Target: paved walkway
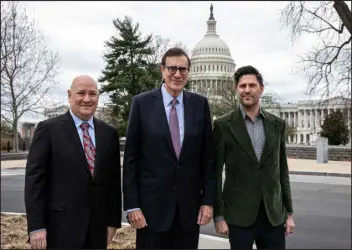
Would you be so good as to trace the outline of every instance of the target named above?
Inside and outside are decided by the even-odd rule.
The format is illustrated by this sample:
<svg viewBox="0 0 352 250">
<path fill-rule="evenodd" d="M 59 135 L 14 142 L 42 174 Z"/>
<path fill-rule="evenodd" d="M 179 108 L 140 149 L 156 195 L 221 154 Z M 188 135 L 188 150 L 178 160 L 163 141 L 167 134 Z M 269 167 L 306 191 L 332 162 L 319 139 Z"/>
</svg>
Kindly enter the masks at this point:
<svg viewBox="0 0 352 250">
<path fill-rule="evenodd" d="M 297 159 L 290 159 L 289 157 L 288 162 L 289 168 L 291 173 L 294 174 L 327 175 L 346 176 L 351 176 L 351 162 L 341 161 L 330 161 L 327 163 L 322 164 L 318 164 L 315 160 Z M 1 161 L 1 169 L 18 168 L 25 168 L 26 160 L 11 160 L 7 161 Z M 121 164 L 123 161 L 123 157 L 121 157 Z"/>
</svg>

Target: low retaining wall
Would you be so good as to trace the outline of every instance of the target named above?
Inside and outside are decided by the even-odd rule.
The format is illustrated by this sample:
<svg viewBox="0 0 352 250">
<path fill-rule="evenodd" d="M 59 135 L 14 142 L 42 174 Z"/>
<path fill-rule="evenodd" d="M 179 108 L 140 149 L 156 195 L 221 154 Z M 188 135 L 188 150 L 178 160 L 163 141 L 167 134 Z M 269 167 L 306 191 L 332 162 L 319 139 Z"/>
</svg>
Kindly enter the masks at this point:
<svg viewBox="0 0 352 250">
<path fill-rule="evenodd" d="M 311 159 L 315 160 L 316 158 L 316 146 L 294 145 L 287 145 L 286 148 L 287 157 L 289 158 L 304 159 Z M 345 146 L 329 146 L 328 149 L 328 160 L 337 161 L 351 161 L 351 147 Z"/>
<path fill-rule="evenodd" d="M 294 145 L 287 145 L 286 148 L 288 158 L 307 159 L 311 159 L 316 160 L 316 146 Z M 337 161 L 351 161 L 351 147 L 341 146 L 329 146 L 328 153 L 328 160 Z M 6 160 L 12 160 L 27 159 L 28 152 L 21 152 L 17 153 L 1 153 L 1 161 Z M 125 141 L 121 139 L 120 146 L 121 155 L 123 155 Z"/>
</svg>

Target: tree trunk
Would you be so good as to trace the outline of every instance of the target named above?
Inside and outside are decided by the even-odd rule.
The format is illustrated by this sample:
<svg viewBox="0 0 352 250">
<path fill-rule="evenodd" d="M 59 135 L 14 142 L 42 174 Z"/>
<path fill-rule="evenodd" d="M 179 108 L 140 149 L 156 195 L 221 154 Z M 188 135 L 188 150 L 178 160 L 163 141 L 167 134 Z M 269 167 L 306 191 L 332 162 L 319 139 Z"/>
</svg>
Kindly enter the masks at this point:
<svg viewBox="0 0 352 250">
<path fill-rule="evenodd" d="M 13 123 L 13 148 L 14 152 L 18 152 L 19 150 L 18 132 L 17 131 L 17 123 L 18 123 L 16 119 Z"/>
<path fill-rule="evenodd" d="M 344 26 L 346 27 L 350 34 L 352 34 L 352 18 L 351 11 L 348 6 L 344 1 L 334 1 L 334 3 L 333 7 L 334 7 L 343 23 Z"/>
</svg>

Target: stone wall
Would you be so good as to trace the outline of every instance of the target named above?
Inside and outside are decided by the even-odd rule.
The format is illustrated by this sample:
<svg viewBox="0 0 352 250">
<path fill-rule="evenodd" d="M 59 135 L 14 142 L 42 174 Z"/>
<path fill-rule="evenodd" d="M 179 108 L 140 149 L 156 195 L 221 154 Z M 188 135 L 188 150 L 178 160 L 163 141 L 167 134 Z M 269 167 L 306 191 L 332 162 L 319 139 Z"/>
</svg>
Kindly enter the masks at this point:
<svg viewBox="0 0 352 250">
<path fill-rule="evenodd" d="M 316 159 L 316 147 L 314 146 L 298 145 L 288 145 L 286 146 L 287 156 L 288 158 L 307 159 Z M 328 149 L 328 160 L 337 161 L 351 161 L 351 147 L 341 146 L 329 146 Z"/>
<path fill-rule="evenodd" d="M 287 145 L 286 148 L 288 158 L 307 159 L 311 159 L 316 160 L 316 146 L 296 145 Z M 328 161 L 351 161 L 351 147 L 341 146 L 329 146 L 328 153 Z M 1 153 L 1 160 L 9 160 L 26 159 L 28 152 L 24 152 L 20 153 Z M 125 142 L 124 137 L 120 141 L 120 151 L 122 156 L 124 150 Z"/>
</svg>

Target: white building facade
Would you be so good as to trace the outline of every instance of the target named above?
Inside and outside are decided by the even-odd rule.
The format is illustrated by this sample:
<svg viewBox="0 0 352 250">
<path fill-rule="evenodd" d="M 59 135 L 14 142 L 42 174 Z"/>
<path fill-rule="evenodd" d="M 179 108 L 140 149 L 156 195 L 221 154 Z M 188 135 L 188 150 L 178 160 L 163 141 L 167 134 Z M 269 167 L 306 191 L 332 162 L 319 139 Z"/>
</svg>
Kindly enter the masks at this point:
<svg viewBox="0 0 352 250">
<path fill-rule="evenodd" d="M 216 32 L 216 21 L 213 15 L 213 7 L 211 4 L 210 11 L 210 16 L 207 22 L 207 31 L 203 39 L 196 44 L 191 54 L 191 68 L 189 76 L 190 90 L 193 92 L 201 94 L 211 99 L 219 96 L 222 89 L 228 88 L 228 83 L 233 83 L 233 77 L 235 70 L 235 64 L 233 59 L 232 59 L 230 50 L 228 46 L 219 36 Z"/>
<path fill-rule="evenodd" d="M 297 103 L 285 104 L 281 104 L 276 107 L 271 107 L 270 112 L 285 120 L 288 126 L 296 127 L 296 134 L 288 137 L 287 140 L 289 144 L 293 144 L 314 145 L 321 131 L 322 131 L 321 126 L 323 124 L 325 117 L 333 111 L 341 110 L 347 119 L 348 127 L 351 130 L 351 99 L 348 99 L 340 97 L 337 97 L 327 100 L 300 101 Z M 349 132 L 349 145 L 351 145 L 351 131 Z"/>
</svg>

